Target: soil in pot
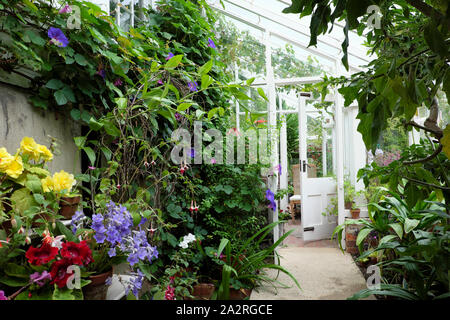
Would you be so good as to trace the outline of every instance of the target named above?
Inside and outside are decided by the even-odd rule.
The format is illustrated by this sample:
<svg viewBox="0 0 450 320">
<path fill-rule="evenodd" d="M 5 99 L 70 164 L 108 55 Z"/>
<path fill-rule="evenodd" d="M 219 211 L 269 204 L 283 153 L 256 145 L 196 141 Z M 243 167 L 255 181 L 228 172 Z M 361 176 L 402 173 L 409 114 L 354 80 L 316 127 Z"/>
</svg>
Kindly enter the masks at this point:
<svg viewBox="0 0 450 320">
<path fill-rule="evenodd" d="M 61 197 L 60 202 L 60 207 L 59 214 L 63 216 L 67 219 L 71 219 L 72 217 L 75 213 L 81 200 L 81 196 L 78 196 L 74 197 Z"/>
<path fill-rule="evenodd" d="M 89 279 L 92 282 L 82 288 L 83 293 L 84 297 L 84 300 L 106 300 L 107 293 L 109 286 L 105 284 L 106 280 L 110 277 L 112 277 L 113 272 L 112 269 L 110 271 L 97 275 L 90 276 Z"/>
</svg>

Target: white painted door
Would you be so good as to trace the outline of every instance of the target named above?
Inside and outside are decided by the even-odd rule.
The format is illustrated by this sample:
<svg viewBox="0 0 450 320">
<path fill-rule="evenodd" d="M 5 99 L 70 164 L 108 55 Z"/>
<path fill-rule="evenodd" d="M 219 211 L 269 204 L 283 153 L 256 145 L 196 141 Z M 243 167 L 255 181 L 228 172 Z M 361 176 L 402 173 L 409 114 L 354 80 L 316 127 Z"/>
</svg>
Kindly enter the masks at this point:
<svg viewBox="0 0 450 320">
<path fill-rule="evenodd" d="M 301 201 L 301 224 L 303 228 L 303 237 L 304 241 L 309 241 L 325 239 L 330 239 L 333 231 L 337 224 L 337 216 L 325 213 L 332 210 L 331 200 L 337 196 L 336 181 L 333 174 L 335 153 L 334 146 L 334 126 L 332 118 L 319 113 L 313 106 L 313 102 L 304 97 L 299 96 L 299 117 L 300 177 Z"/>
</svg>

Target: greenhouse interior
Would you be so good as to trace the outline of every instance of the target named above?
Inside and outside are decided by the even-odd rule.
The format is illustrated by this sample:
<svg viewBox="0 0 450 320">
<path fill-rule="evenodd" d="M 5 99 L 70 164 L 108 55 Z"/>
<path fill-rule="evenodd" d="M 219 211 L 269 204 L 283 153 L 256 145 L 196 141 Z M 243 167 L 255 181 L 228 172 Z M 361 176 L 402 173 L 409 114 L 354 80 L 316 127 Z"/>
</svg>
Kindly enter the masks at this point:
<svg viewBox="0 0 450 320">
<path fill-rule="evenodd" d="M 247 313 L 262 300 L 449 300 L 450 248 L 450 2 L 446 0 L 0 0 L 0 300 L 146 300 L 156 306 L 159 300 L 184 300 L 183 308 L 214 300 L 251 300 Z M 184 312 L 209 312 L 207 308 Z"/>
</svg>

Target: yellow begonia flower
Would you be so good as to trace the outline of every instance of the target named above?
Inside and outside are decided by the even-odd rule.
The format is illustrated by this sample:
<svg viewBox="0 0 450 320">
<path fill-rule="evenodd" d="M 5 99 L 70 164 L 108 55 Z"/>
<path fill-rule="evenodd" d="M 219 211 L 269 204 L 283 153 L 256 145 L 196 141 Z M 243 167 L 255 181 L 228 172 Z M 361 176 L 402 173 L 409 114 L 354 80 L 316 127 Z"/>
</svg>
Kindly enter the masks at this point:
<svg viewBox="0 0 450 320">
<path fill-rule="evenodd" d="M 53 155 L 47 147 L 43 145 L 39 145 L 38 143 L 37 148 L 38 152 L 39 150 L 40 155 L 44 161 L 51 161 L 53 159 Z"/>
<path fill-rule="evenodd" d="M 70 174 L 62 170 L 59 172 L 54 174 L 53 177 L 53 189 L 55 192 L 59 192 L 63 190 L 65 190 L 68 192 L 70 192 L 72 188 L 76 183 L 76 181 L 74 178 L 73 174 Z"/>
<path fill-rule="evenodd" d="M 0 172 L 5 172 L 5 171 L 8 167 L 14 158 L 14 157 L 9 154 L 6 149 L 7 148 L 0 148 Z"/>
<path fill-rule="evenodd" d="M 15 156 L 9 164 L 5 171 L 4 172 L 11 177 L 15 179 L 17 179 L 22 173 L 24 169 L 23 164 L 22 158 L 19 156 Z"/>
<path fill-rule="evenodd" d="M 38 149 L 38 145 L 33 138 L 29 137 L 24 137 L 21 142 L 20 145 L 20 153 L 21 151 L 23 155 L 29 155 L 33 160 L 38 161 L 40 156 L 40 153 Z"/>
<path fill-rule="evenodd" d="M 49 192 L 53 190 L 54 188 L 53 180 L 52 177 L 49 176 L 41 180 L 42 187 L 44 192 Z"/>
</svg>

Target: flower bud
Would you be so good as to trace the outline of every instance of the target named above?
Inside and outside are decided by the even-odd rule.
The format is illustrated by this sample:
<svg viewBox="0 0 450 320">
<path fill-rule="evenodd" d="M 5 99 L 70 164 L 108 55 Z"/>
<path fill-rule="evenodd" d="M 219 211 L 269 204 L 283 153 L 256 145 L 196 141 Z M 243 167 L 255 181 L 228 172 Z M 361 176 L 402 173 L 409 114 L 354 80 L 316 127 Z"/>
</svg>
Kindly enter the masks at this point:
<svg viewBox="0 0 450 320">
<path fill-rule="evenodd" d="M 31 239 L 28 235 L 25 240 L 26 244 L 30 244 L 31 243 Z"/>
<path fill-rule="evenodd" d="M 15 218 L 12 218 L 11 220 L 11 224 L 13 228 L 16 228 L 17 226 L 17 222 Z"/>
</svg>

